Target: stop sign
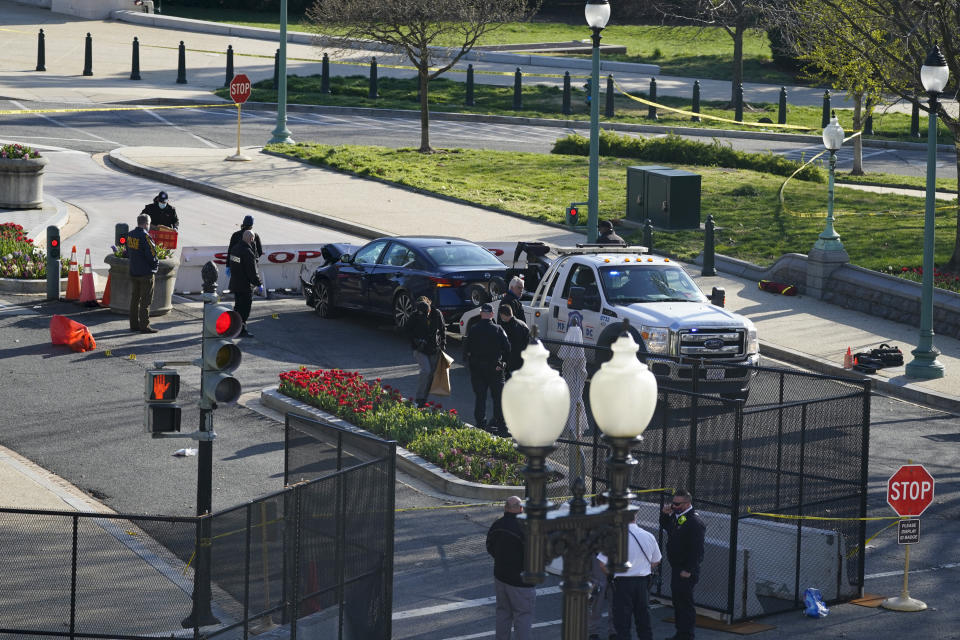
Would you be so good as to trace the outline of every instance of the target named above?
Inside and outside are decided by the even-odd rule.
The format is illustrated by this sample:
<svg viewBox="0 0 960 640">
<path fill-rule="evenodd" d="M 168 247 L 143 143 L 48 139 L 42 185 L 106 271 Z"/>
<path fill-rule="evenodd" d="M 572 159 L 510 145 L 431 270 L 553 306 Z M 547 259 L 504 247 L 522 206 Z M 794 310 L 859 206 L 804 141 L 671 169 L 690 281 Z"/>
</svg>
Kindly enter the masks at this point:
<svg viewBox="0 0 960 640">
<path fill-rule="evenodd" d="M 244 103 L 250 97 L 251 91 L 251 84 L 249 78 L 244 74 L 238 74 L 230 81 L 229 90 L 231 99 L 236 103 Z"/>
<path fill-rule="evenodd" d="M 934 479 L 924 466 L 916 464 L 912 465 L 904 465 L 888 479 L 887 502 L 901 517 L 920 516 L 932 502 L 934 494 Z"/>
</svg>

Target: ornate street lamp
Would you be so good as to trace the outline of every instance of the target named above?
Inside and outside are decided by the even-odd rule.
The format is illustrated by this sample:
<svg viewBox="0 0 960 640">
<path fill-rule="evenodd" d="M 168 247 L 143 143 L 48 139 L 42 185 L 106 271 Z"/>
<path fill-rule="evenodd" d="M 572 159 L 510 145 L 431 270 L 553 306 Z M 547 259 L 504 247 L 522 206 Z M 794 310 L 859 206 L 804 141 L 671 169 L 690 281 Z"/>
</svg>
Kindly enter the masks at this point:
<svg viewBox="0 0 960 640">
<path fill-rule="evenodd" d="M 840 239 L 834 228 L 834 218 L 833 214 L 834 200 L 834 181 L 836 161 L 836 153 L 841 147 L 844 141 L 844 130 L 840 125 L 834 111 L 828 126 L 823 129 L 822 136 L 823 144 L 829 152 L 828 209 L 825 228 L 820 234 L 813 248 L 825 251 L 845 251 Z"/>
<path fill-rule="evenodd" d="M 949 79 L 949 68 L 939 48 L 936 44 L 930 51 L 920 71 L 921 82 L 929 97 L 927 146 L 928 146 L 924 227 L 923 264 L 920 327 L 918 347 L 912 351 L 914 359 L 906 365 L 905 372 L 908 377 L 930 379 L 944 377 L 944 365 L 936 359 L 940 352 L 933 344 L 933 280 L 935 267 L 934 262 L 936 154 L 938 98 L 943 91 Z"/>
<path fill-rule="evenodd" d="M 627 526 L 635 518 L 637 509 L 628 502 L 635 496 L 628 489 L 630 471 L 636 461 L 630 454 L 630 447 L 642 440 L 640 436 L 652 417 L 657 401 L 657 381 L 646 366 L 637 359 L 638 345 L 630 335 L 623 335 L 612 345 L 613 357 L 592 377 L 590 399 L 596 421 L 611 452 L 607 460 L 609 489 L 607 506 L 588 507 L 584 498 L 585 486 L 582 478 L 576 478 L 571 488 L 573 494 L 567 513 L 561 513 L 545 498 L 549 472 L 544 465 L 567 421 L 570 393 L 566 383 L 547 363 L 548 352 L 537 340 L 523 351 L 524 366 L 512 376 L 503 389 L 502 404 L 505 421 L 527 463 L 525 470 L 527 497 L 525 510 L 526 540 L 524 580 L 534 585 L 545 580 L 547 562 L 561 555 L 563 559 L 563 640 L 581 640 L 587 636 L 587 604 L 590 588 L 588 580 L 594 556 L 599 552 L 606 553 L 611 571 L 621 572 L 629 568 Z"/>
<path fill-rule="evenodd" d="M 601 37 L 601 32 L 606 26 L 610 16 L 610 7 L 607 0 L 589 0 L 585 7 L 585 15 L 588 26 L 592 29 L 592 70 L 590 94 L 590 135 L 589 158 L 587 239 L 588 243 L 596 242 L 598 235 L 598 208 L 599 204 L 598 187 L 599 139 L 599 49 Z"/>
<path fill-rule="evenodd" d="M 286 108 L 287 104 L 287 74 L 286 67 L 287 57 L 286 53 L 287 33 L 287 0 L 281 0 L 280 17 L 280 32 L 278 72 L 277 103 L 277 114 L 276 125 L 269 143 L 293 143 L 290 132 L 287 128 Z"/>
</svg>

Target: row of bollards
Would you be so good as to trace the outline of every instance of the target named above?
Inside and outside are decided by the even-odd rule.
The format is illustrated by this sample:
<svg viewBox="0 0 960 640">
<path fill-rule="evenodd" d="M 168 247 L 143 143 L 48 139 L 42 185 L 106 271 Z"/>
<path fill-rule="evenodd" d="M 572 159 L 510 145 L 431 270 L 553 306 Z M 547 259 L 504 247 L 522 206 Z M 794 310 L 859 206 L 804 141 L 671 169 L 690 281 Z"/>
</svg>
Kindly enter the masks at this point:
<svg viewBox="0 0 960 640">
<path fill-rule="evenodd" d="M 701 275 L 706 276 L 713 276 L 717 275 L 715 264 L 715 235 L 716 225 L 712 215 L 708 215 L 704 224 L 704 238 L 703 259 Z M 654 240 L 653 236 L 654 228 L 651 219 L 647 218 L 642 227 L 642 245 L 646 248 L 649 253 L 653 253 L 653 244 Z"/>
</svg>

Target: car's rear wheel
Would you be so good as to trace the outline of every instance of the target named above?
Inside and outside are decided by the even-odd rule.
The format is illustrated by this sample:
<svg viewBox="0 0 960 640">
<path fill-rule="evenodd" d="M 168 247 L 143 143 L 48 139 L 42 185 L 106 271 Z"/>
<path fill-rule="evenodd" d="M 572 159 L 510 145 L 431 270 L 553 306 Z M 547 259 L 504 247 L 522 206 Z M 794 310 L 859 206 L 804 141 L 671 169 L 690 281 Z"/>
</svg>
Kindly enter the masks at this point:
<svg viewBox="0 0 960 640">
<path fill-rule="evenodd" d="M 405 330 L 413 311 L 413 303 L 410 294 L 404 291 L 397 293 L 394 300 L 393 310 L 394 326 L 399 330 Z"/>
<path fill-rule="evenodd" d="M 332 294 L 328 283 L 321 280 L 315 281 L 314 292 L 314 307 L 316 314 L 322 318 L 329 318 L 333 317 L 334 313 L 332 302 Z"/>
</svg>

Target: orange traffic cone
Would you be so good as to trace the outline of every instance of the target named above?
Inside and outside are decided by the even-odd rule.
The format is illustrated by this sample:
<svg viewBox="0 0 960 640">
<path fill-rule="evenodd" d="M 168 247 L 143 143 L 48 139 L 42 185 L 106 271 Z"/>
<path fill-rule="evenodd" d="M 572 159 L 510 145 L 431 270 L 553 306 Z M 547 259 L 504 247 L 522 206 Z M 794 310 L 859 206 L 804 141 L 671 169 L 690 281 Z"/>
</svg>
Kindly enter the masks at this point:
<svg viewBox="0 0 960 640">
<path fill-rule="evenodd" d="M 78 300 L 80 295 L 80 287 L 79 274 L 76 253 L 76 246 L 73 245 L 69 266 L 67 289 L 64 298 L 66 300 Z"/>
<path fill-rule="evenodd" d="M 79 299 L 79 303 L 91 306 L 97 306 L 96 294 L 92 268 L 90 249 L 88 247 L 85 253 L 84 268 Z"/>
<path fill-rule="evenodd" d="M 105 287 L 104 292 L 100 305 L 103 307 L 110 307 L 111 285 L 111 277 L 108 271 L 108 278 Z"/>
<path fill-rule="evenodd" d="M 848 346 L 847 352 L 844 354 L 843 365 L 844 369 L 852 369 L 854 363 L 851 348 Z"/>
</svg>

